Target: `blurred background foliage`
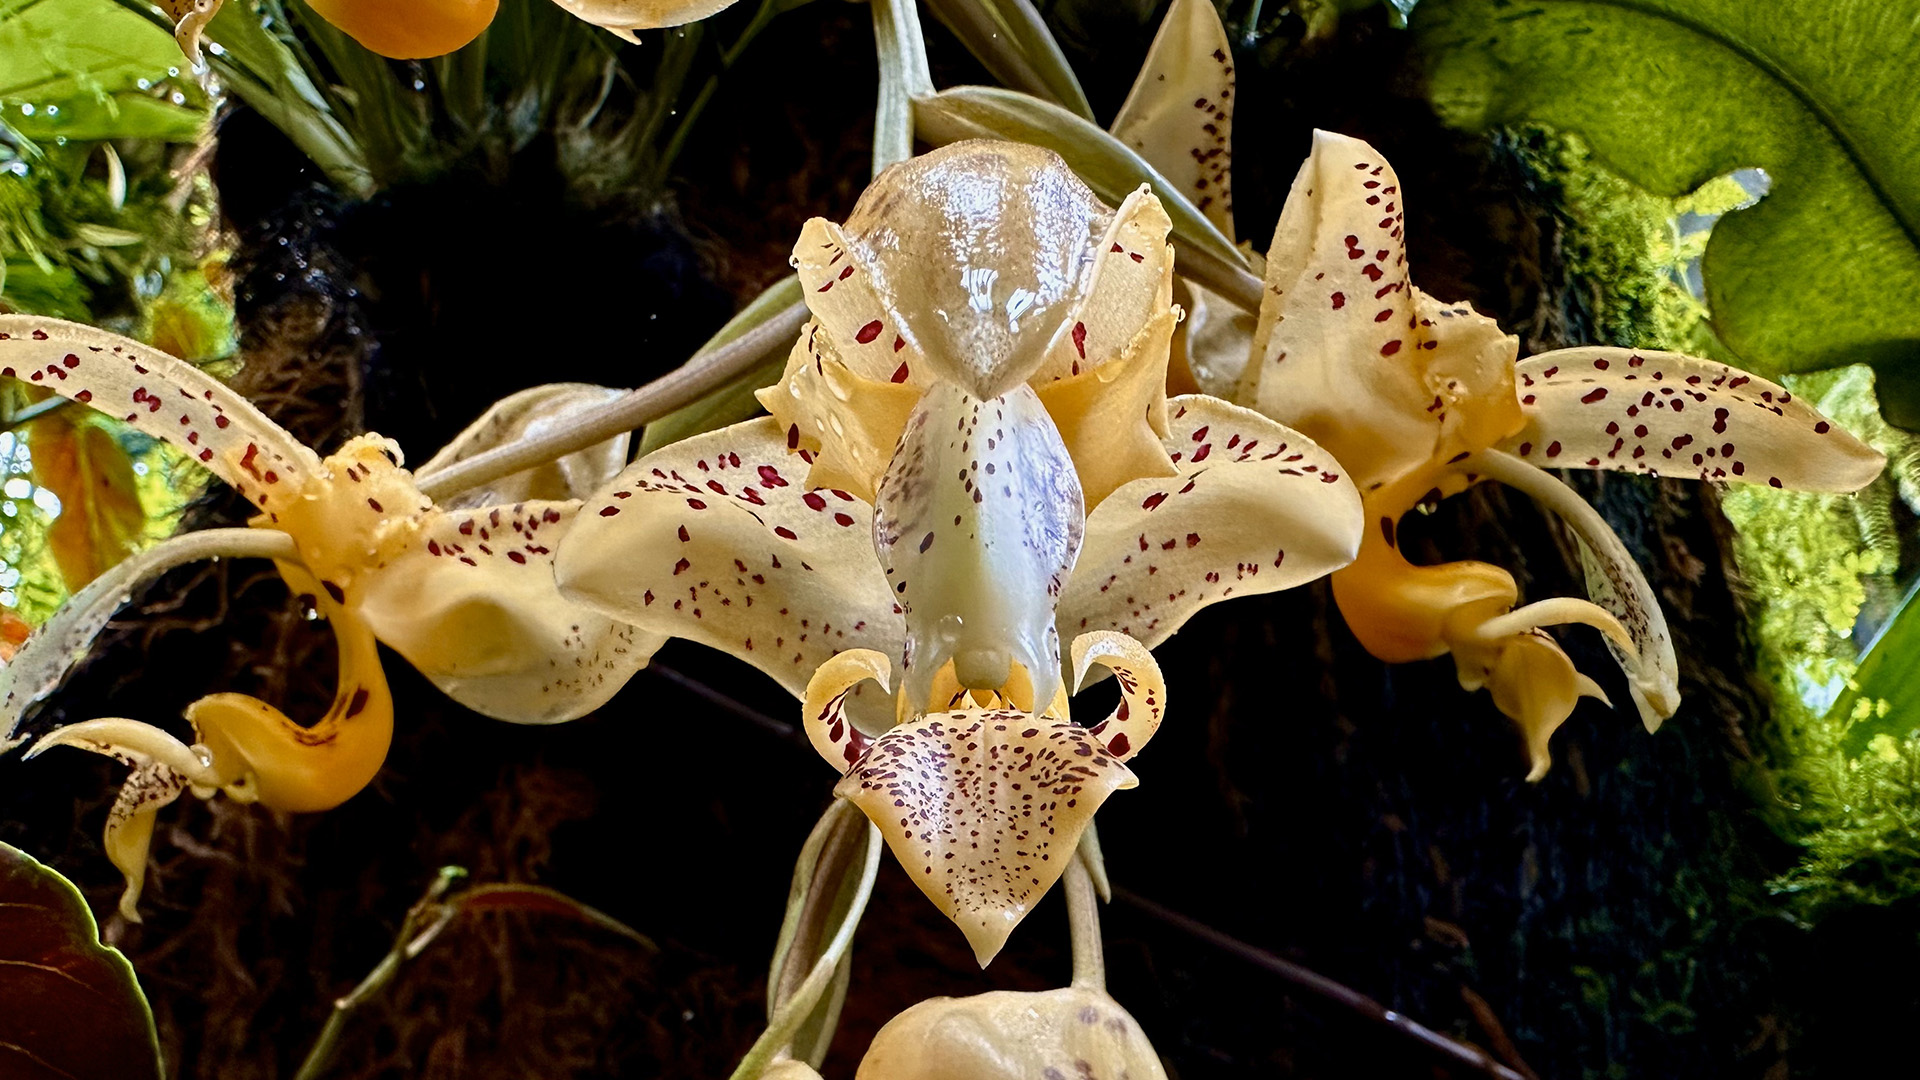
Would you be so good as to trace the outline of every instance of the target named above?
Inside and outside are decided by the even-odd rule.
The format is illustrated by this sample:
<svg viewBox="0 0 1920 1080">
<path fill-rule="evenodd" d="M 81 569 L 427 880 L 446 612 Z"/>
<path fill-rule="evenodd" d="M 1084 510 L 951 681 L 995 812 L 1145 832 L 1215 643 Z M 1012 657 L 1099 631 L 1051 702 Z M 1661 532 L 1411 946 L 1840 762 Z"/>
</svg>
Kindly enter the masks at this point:
<svg viewBox="0 0 1920 1080">
<path fill-rule="evenodd" d="M 1768 888 L 1778 917 L 1807 927 L 1859 907 L 1912 911 L 1920 892 L 1920 572 L 1920 440 L 1903 427 L 1920 418 L 1920 127 L 1920 40 L 1888 29 L 1920 19 L 1916 0 L 1418 0 L 1219 0 L 1243 64 L 1282 72 L 1341 34 L 1412 51 L 1426 100 L 1445 123 L 1484 135 L 1559 216 L 1561 254 L 1574 282 L 1557 317 L 1609 343 L 1710 354 L 1776 376 L 1889 455 L 1888 474 L 1854 498 L 1737 488 L 1719 497 L 1737 531 L 1731 579 L 1754 622 L 1754 669 L 1771 690 L 1771 716 L 1747 722 L 1758 754 L 1743 778 L 1752 813 L 1793 853 Z M 0 306 L 105 325 L 228 375 L 239 368 L 232 259 L 245 186 L 218 191 L 209 174 L 216 119 L 249 110 L 308 162 L 324 206 L 411 206 L 408 193 L 451 182 L 519 186 L 531 172 L 593 224 L 666 213 L 676 163 L 703 144 L 695 124 L 748 46 L 796 0 L 745 1 L 736 15 L 623 45 L 542 0 L 503 0 L 499 20 L 468 49 L 428 62 L 373 58 L 298 2 L 230 0 L 210 28 L 209 80 L 196 79 L 150 8 L 137 0 L 0 0 Z M 203 485 L 198 470 L 150 440 L 7 379 L 0 401 L 0 654 L 101 568 L 171 530 Z M 1148 0 L 1055 0 L 1037 5 L 1076 57 L 1120 33 L 1145 40 L 1163 6 Z M 1120 64 L 1081 75 L 1094 101 L 1114 98 L 1132 72 Z M 545 273 L 506 249 L 490 272 L 502 279 Z M 484 233 L 501 219 L 449 217 L 443 228 Z M 1241 114 L 1236 139 L 1261 139 L 1260 118 Z M 764 206 L 770 234 L 786 228 L 779 206 Z M 736 192 L 768 193 L 747 180 L 741 157 Z M 1263 177 L 1276 200 L 1289 175 Z M 737 295 L 763 283 L 731 275 Z"/>
</svg>

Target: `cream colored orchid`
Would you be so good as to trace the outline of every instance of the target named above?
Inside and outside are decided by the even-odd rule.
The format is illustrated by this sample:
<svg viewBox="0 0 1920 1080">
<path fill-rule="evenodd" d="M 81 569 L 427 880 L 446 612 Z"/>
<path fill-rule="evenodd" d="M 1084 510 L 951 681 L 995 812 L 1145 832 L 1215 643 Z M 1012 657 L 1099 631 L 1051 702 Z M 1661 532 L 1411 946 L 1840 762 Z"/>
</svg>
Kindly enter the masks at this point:
<svg viewBox="0 0 1920 1080">
<path fill-rule="evenodd" d="M 1264 261 L 1265 289 L 1256 321 L 1196 284 L 1183 283 L 1182 300 L 1193 312 L 1174 342 L 1171 385 L 1204 387 L 1298 428 L 1333 451 L 1362 490 L 1369 527 L 1358 559 L 1333 577 L 1336 601 L 1363 646 L 1389 663 L 1454 655 L 1463 688 L 1490 690 L 1497 708 L 1521 724 L 1535 781 L 1550 767 L 1548 741 L 1582 696 L 1606 699 L 1542 628 L 1572 622 L 1595 626 L 1628 675 L 1629 691 L 1650 732 L 1678 707 L 1677 662 L 1658 602 L 1619 539 L 1591 507 L 1539 466 L 1614 469 L 1828 491 L 1854 491 L 1875 477 L 1885 460 L 1782 388 L 1725 365 L 1672 353 L 1601 348 L 1564 349 L 1516 363 L 1517 342 L 1467 305 L 1438 302 L 1412 285 L 1406 271 L 1403 193 L 1385 158 L 1359 140 L 1317 131 L 1312 154 L 1297 177 Z M 1226 146 L 1234 88 L 1228 39 L 1212 3 L 1174 0 L 1114 130 L 1232 237 Z M 1592 600 L 1553 599 L 1520 606 L 1517 584 L 1507 571 L 1478 561 L 1425 567 L 1408 564 L 1396 544 L 1397 525 L 1407 510 L 1493 479 L 1524 490 L 1560 515 L 1580 541 Z"/>
<path fill-rule="evenodd" d="M 1346 563 L 1359 543 L 1358 495 L 1329 456 L 1294 431 L 1210 397 L 1164 395 L 1168 340 L 1175 324 L 1166 218 L 1146 191 L 1109 211 L 1049 152 L 1008 143 L 960 143 L 891 168 L 868 189 L 845 226 L 811 221 L 794 253 L 813 317 L 792 352 L 784 381 L 762 396 L 775 415 L 691 439 L 642 458 L 590 502 L 555 564 L 563 592 L 617 619 L 721 648 L 759 667 L 804 700 L 808 734 L 925 892 L 965 930 L 983 965 L 1056 878 L 1101 800 L 1136 781 L 1124 765 L 1157 727 L 1165 693 L 1148 651 L 1210 602 L 1291 587 Z M 1103 725 L 1082 729 L 1068 719 L 1059 643 L 1072 639 L 1073 686 L 1097 663 L 1120 676 L 1123 705 Z M 902 677 L 891 700 L 864 684 L 889 685 L 896 664 Z"/>
<path fill-rule="evenodd" d="M 304 0 L 327 21 L 376 54 L 399 59 L 420 59 L 444 55 L 465 46 L 486 30 L 497 12 L 498 0 Z M 636 30 L 676 26 L 704 19 L 731 6 L 738 0 L 553 0 L 557 5 L 585 22 L 605 29 L 626 40 L 637 42 Z M 158 0 L 171 22 L 184 54 L 197 64 L 201 59 L 201 36 L 225 0 Z"/>
<path fill-rule="evenodd" d="M 364 788 L 383 761 L 392 732 L 393 708 L 374 642 L 386 642 L 460 703 L 497 719 L 547 724 L 582 716 L 609 698 L 661 643 L 623 623 L 593 616 L 558 597 L 550 574 L 555 548 L 579 514 L 574 489 L 595 486 L 624 462 L 624 438 L 499 482 L 476 505 L 439 507 L 421 495 L 393 443 L 374 435 L 359 436 L 323 460 L 222 384 L 179 360 L 122 337 L 73 323 L 28 316 L 0 316 L 0 375 L 22 379 L 109 414 L 185 452 L 259 507 L 251 529 L 213 530 L 176 537 L 128 560 L 72 598 L 0 674 L 0 748 L 15 744 L 26 708 L 52 691 L 134 587 L 183 562 L 225 555 L 274 558 L 289 587 L 327 618 L 340 644 L 339 690 L 333 707 L 319 723 L 303 728 L 267 703 L 239 694 L 211 694 L 187 710 L 196 737 L 192 746 L 156 727 L 124 719 L 90 721 L 57 729 L 32 749 L 69 744 L 116 756 L 136 769 L 108 819 L 108 851 L 129 881 L 121 910 L 133 918 L 155 812 L 189 788 L 297 812 L 331 808 Z M 500 403 L 429 465 L 441 467 L 599 403 L 618 392 L 587 386 L 538 387 Z"/>
<path fill-rule="evenodd" d="M 1265 298 L 1235 398 L 1301 428 L 1334 450 L 1361 488 L 1370 526 L 1358 560 L 1333 577 L 1336 600 L 1360 642 L 1383 661 L 1402 662 L 1454 654 L 1463 688 L 1485 688 L 1524 731 L 1534 780 L 1548 771 L 1548 740 L 1582 696 L 1606 698 L 1542 629 L 1553 624 L 1584 623 L 1598 629 L 1627 674 L 1630 693 L 1649 732 L 1678 707 L 1677 665 L 1659 603 L 1622 544 L 1594 510 L 1541 467 L 1609 469 L 1825 491 L 1854 491 L 1876 477 L 1885 460 L 1781 387 L 1723 364 L 1668 352 L 1597 347 L 1557 350 L 1516 363 L 1517 341 L 1466 305 L 1438 302 L 1410 283 L 1405 257 L 1404 197 L 1394 172 L 1377 150 L 1358 140 L 1320 131 L 1289 196 L 1266 259 Z M 1497 480 L 1526 491 L 1560 515 L 1579 539 L 1594 602 L 1556 598 L 1520 606 L 1517 586 L 1508 572 L 1477 561 L 1414 567 L 1395 543 L 1398 520 L 1416 505 L 1459 492 L 1479 480 Z"/>
</svg>

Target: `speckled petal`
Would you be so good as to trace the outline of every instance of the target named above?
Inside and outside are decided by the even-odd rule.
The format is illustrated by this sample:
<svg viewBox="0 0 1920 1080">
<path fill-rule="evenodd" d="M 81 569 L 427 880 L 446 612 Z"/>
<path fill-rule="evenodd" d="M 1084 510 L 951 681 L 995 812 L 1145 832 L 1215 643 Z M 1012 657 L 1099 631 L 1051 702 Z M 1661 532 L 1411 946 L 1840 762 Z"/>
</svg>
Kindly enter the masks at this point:
<svg viewBox="0 0 1920 1080">
<path fill-rule="evenodd" d="M 1086 289 L 1085 276 L 1114 217 L 1055 153 L 1023 144 L 974 140 L 952 144 L 890 167 L 868 187 L 845 224 L 844 234 L 885 309 L 896 314 L 898 332 L 924 359 L 929 383 L 954 382 L 986 401 L 1027 380 L 1040 366 Z"/>
<path fill-rule="evenodd" d="M 580 414 L 626 395 L 627 391 L 583 383 L 557 383 L 532 387 L 501 399 L 414 472 L 417 478 L 425 478 L 455 463 L 507 444 L 569 428 Z M 491 506 L 536 499 L 562 500 L 583 498 L 613 478 L 627 463 L 629 436 L 624 434 L 548 463 L 463 491 L 445 504 L 448 509 Z"/>
<path fill-rule="evenodd" d="M 840 782 L 835 793 L 854 802 L 880 828 L 898 859 L 933 903 L 962 929 L 983 967 L 993 959 L 1018 924 L 1064 871 L 1089 820 L 1111 792 L 1136 786 L 1138 779 L 1085 729 L 1011 710 L 965 710 L 921 716 L 882 734 Z"/>
<path fill-rule="evenodd" d="M 188 364 L 130 339 L 72 322 L 34 316 L 0 314 L 0 376 L 15 377 L 115 417 L 182 450 L 268 513 L 287 503 L 291 494 L 318 471 L 318 457 L 228 387 Z"/>
<path fill-rule="evenodd" d="M 1053 609 L 1080 547 L 1084 522 L 1081 496 L 1072 463 L 1056 429 L 1031 388 L 1019 385 L 1003 397 L 982 402 L 955 384 L 932 387 L 912 416 L 875 502 L 874 548 L 906 618 L 905 689 L 910 709 L 927 708 L 935 674 L 951 659 L 961 686 L 994 691 L 1009 682 L 1016 663 L 1031 676 L 1035 700 L 1051 701 L 1059 684 L 1059 648 Z"/>
<path fill-rule="evenodd" d="M 813 459 L 804 479 L 808 486 L 844 489 L 865 502 L 871 502 L 907 420 L 925 387 L 910 381 L 903 365 L 900 382 L 865 378 L 827 354 L 824 329 L 818 321 L 810 322 L 792 348 L 782 381 L 756 394 L 786 436 L 786 446 L 793 451 L 806 451 Z"/>
<path fill-rule="evenodd" d="M 805 488 L 806 455 L 791 455 L 776 420 L 762 418 L 682 441 L 642 458 L 586 503 L 557 554 L 555 572 L 563 596 L 650 633 L 685 638 L 726 651 L 765 671 L 799 698 L 816 668 L 840 650 L 863 647 L 893 651 L 905 636 L 905 624 L 873 552 L 871 506 L 842 491 Z M 893 702 L 882 694 L 864 693 L 880 726 L 893 722 Z"/>
<path fill-rule="evenodd" d="M 1315 132 L 1312 153 L 1296 177 L 1267 254 L 1266 286 L 1252 354 L 1236 399 L 1302 431 L 1338 454 L 1363 491 L 1390 481 L 1432 458 L 1439 440 L 1433 395 L 1424 378 L 1406 264 L 1401 197 L 1396 175 L 1381 155 L 1362 141 L 1326 132 Z"/>
<path fill-rule="evenodd" d="M 140 722 L 119 718 L 109 718 L 68 725 L 42 738 L 28 754 L 29 758 L 55 746 L 71 746 L 112 757 L 132 769 L 110 810 L 104 832 L 103 847 L 114 867 L 122 872 L 125 884 L 118 911 L 130 922 L 142 922 L 136 906 L 143 889 L 152 834 L 158 811 L 176 800 L 196 777 L 206 781 L 207 766 L 193 750 L 162 730 Z"/>
<path fill-rule="evenodd" d="M 201 37 L 206 25 L 220 10 L 223 0 L 154 0 L 174 24 L 176 39 L 187 58 L 194 64 L 202 63 Z"/>
<path fill-rule="evenodd" d="M 873 740 L 851 722 L 847 706 L 849 693 L 866 681 L 876 682 L 883 691 L 890 687 L 891 663 L 886 654 L 870 649 L 850 649 L 832 657 L 817 669 L 807 686 L 803 704 L 803 724 L 810 743 L 835 770 L 843 772 L 857 762 Z"/>
<path fill-rule="evenodd" d="M 1087 731 L 1118 761 L 1125 761 L 1138 752 L 1156 732 L 1163 717 L 1167 689 L 1158 665 L 1142 642 L 1112 630 L 1081 634 L 1071 644 L 1075 685 L 1083 684 L 1092 665 L 1098 664 L 1112 672 L 1120 687 L 1122 697 L 1114 712 Z"/>
<path fill-rule="evenodd" d="M 1177 477 L 1139 479 L 1120 487 L 1088 517 L 1086 542 L 1060 605 L 1060 629 L 1068 636 L 1091 630 L 1120 630 L 1152 647 L 1164 641 L 1198 609 L 1228 597 L 1278 591 L 1321 577 L 1353 560 L 1361 541 L 1361 502 L 1339 462 L 1307 438 L 1251 411 L 1203 396 L 1171 398 L 1167 448 L 1181 472 Z"/>
<path fill-rule="evenodd" d="M 1538 466 L 1602 468 L 1719 481 L 1742 481 L 1800 490 L 1848 492 L 1860 489 L 1880 473 L 1886 459 L 1780 386 L 1719 363 L 1674 353 L 1593 347 L 1556 351 L 1527 359 L 1518 366 L 1519 392 L 1527 423 L 1501 447 Z"/>
<path fill-rule="evenodd" d="M 1166 240 L 1171 224 L 1157 199 L 1144 186 L 1125 201 L 1100 246 L 1083 299 L 1051 350 L 1047 361 L 1031 380 L 1056 423 L 1076 466 L 1088 506 L 1093 508 L 1121 483 L 1139 476 L 1171 476 L 1175 471 L 1160 443 L 1167 430 L 1166 396 L 1167 366 L 1178 313 L 1172 308 L 1173 252 Z"/>
<path fill-rule="evenodd" d="M 1111 129 L 1113 135 L 1138 153 L 1191 200 L 1230 241 L 1234 235 L 1230 189 L 1232 101 L 1235 84 L 1230 42 L 1212 0 L 1174 0 L 1168 9 L 1135 82 Z"/>
<path fill-rule="evenodd" d="M 552 723 L 578 718 L 605 703 L 666 640 L 562 599 L 553 578 L 554 552 L 579 519 L 579 502 L 531 501 L 487 508 L 429 512 L 408 551 L 366 581 L 358 608 L 381 641 L 395 649 L 450 697 L 487 716 L 516 723 Z"/>
</svg>

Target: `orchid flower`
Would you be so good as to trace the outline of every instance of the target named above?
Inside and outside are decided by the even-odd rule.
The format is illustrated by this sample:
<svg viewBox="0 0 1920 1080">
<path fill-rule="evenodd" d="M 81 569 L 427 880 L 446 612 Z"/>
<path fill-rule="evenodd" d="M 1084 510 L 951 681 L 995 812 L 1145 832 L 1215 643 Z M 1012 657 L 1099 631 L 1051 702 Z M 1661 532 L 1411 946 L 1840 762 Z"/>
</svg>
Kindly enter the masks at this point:
<svg viewBox="0 0 1920 1080">
<path fill-rule="evenodd" d="M 1403 196 L 1385 158 L 1359 140 L 1317 131 L 1312 155 L 1298 175 L 1264 260 L 1265 286 L 1256 321 L 1196 284 L 1182 282 L 1190 317 L 1174 340 L 1171 384 L 1205 387 L 1298 428 L 1333 451 L 1362 490 L 1369 527 L 1358 559 L 1333 576 L 1335 599 L 1362 645 L 1382 660 L 1401 663 L 1453 653 L 1463 688 L 1490 690 L 1496 705 L 1523 728 L 1534 781 L 1549 769 L 1548 740 L 1583 695 L 1606 700 L 1598 685 L 1578 671 L 1543 627 L 1578 622 L 1596 627 L 1628 675 L 1629 691 L 1650 732 L 1678 706 L 1677 665 L 1660 606 L 1628 552 L 1595 510 L 1539 466 L 1616 469 L 1830 491 L 1854 491 L 1876 476 L 1885 460 L 1780 387 L 1722 364 L 1667 352 L 1588 348 L 1555 351 L 1516 364 L 1517 342 L 1467 305 L 1439 303 L 1412 285 L 1406 271 Z M 1174 0 L 1113 129 L 1232 237 L 1227 143 L 1234 86 L 1229 41 L 1212 3 Z M 1520 606 L 1517 585 L 1509 572 L 1479 561 L 1413 567 L 1395 544 L 1397 525 L 1407 511 L 1488 478 L 1517 487 L 1554 509 L 1580 540 L 1592 600 L 1553 599 Z"/>
<path fill-rule="evenodd" d="M 1370 526 L 1358 560 L 1333 577 L 1336 600 L 1354 633 L 1375 656 L 1393 663 L 1454 654 L 1463 688 L 1489 688 L 1496 705 L 1524 729 L 1534 780 L 1548 771 L 1548 739 L 1582 696 L 1607 700 L 1542 628 L 1580 622 L 1599 629 L 1627 676 L 1629 691 L 1649 732 L 1678 707 L 1677 665 L 1659 602 L 1623 545 L 1594 510 L 1542 467 L 1608 469 L 1836 492 L 1855 491 L 1877 476 L 1885 459 L 1783 388 L 1726 365 L 1677 353 L 1598 347 L 1557 350 L 1516 363 L 1517 341 L 1468 306 L 1438 302 L 1410 284 L 1405 260 L 1403 195 L 1394 172 L 1378 152 L 1360 140 L 1317 131 L 1311 155 L 1297 176 L 1267 256 L 1263 304 L 1236 397 L 1266 414 L 1288 420 L 1333 449 L 1361 487 Z M 1396 546 L 1396 524 L 1413 507 L 1488 478 L 1519 487 L 1559 515 L 1579 540 L 1593 602 L 1560 597 L 1520 606 L 1513 576 L 1483 562 L 1414 567 Z"/>
<path fill-rule="evenodd" d="M 303 728 L 266 702 L 238 694 L 213 694 L 188 708 L 196 740 L 190 746 L 157 727 L 121 718 L 66 725 L 39 740 L 29 756 L 55 745 L 75 745 L 117 757 L 135 768 L 109 818 L 106 847 L 129 882 L 120 909 L 134 919 L 154 813 L 189 788 L 203 798 L 219 793 L 289 811 L 326 810 L 360 791 L 379 769 L 391 738 L 394 709 L 374 643 L 386 642 L 458 702 L 494 718 L 521 723 L 552 723 L 579 717 L 600 705 L 643 665 L 661 641 L 562 601 L 551 582 L 553 551 L 578 517 L 576 491 L 594 487 L 624 462 L 624 438 L 498 482 L 477 505 L 439 507 L 420 494 L 392 441 L 363 434 L 323 460 L 237 394 L 188 364 L 117 335 L 57 319 L 0 315 L 0 375 L 20 378 L 116 417 L 180 449 L 251 501 L 260 511 L 249 529 L 212 530 L 174 537 L 126 561 L 79 593 L 0 672 L 0 750 L 15 744 L 24 710 L 52 691 L 134 587 L 183 562 L 224 555 L 272 557 L 290 588 L 326 617 L 339 642 L 340 668 L 336 701 L 319 723 Z M 438 468 L 602 402 L 618 391 L 578 385 L 535 388 L 500 403 L 429 464 Z"/>
<path fill-rule="evenodd" d="M 305 0 L 320 16 L 374 53 L 395 59 L 421 59 L 446 55 L 468 44 L 488 28 L 497 11 L 499 0 Z M 556 4 L 581 20 L 608 30 L 625 40 L 637 42 L 636 30 L 676 26 L 703 19 L 732 5 L 738 0 L 553 0 Z M 200 39 L 209 21 L 217 14 L 225 0 L 158 0 L 174 24 L 176 37 L 189 60 L 200 62 Z"/>
<path fill-rule="evenodd" d="M 868 188 L 844 226 L 817 219 L 805 226 L 794 255 L 813 317 L 794 347 L 784 380 L 762 396 L 774 415 L 690 439 L 642 458 L 587 503 L 555 566 L 562 592 L 616 619 L 732 652 L 803 698 L 808 735 L 926 894 L 965 931 L 983 966 L 1060 874 L 1092 814 L 1111 792 L 1137 783 L 1124 764 L 1156 730 L 1165 690 L 1148 650 L 1213 601 L 1291 587 L 1345 565 L 1359 544 L 1358 494 L 1327 453 L 1290 429 L 1209 396 L 1166 397 L 1167 342 L 1175 325 L 1167 217 L 1144 189 L 1110 211 L 1051 152 L 1011 143 L 959 143 L 888 169 Z M 1069 721 L 1066 695 L 1096 663 L 1119 677 L 1122 705 L 1090 729 Z M 1061 638 L 1070 639 L 1071 684 L 1061 682 Z M 897 665 L 902 679 L 891 700 L 864 684 L 889 688 Z"/>
</svg>

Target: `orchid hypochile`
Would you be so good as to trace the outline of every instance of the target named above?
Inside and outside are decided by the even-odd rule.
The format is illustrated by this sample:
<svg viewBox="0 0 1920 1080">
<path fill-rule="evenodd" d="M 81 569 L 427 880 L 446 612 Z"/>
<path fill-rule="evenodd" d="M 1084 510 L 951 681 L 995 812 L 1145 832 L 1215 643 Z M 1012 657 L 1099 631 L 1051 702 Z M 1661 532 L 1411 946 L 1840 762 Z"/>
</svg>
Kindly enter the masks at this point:
<svg viewBox="0 0 1920 1080">
<path fill-rule="evenodd" d="M 241 694 L 215 693 L 188 708 L 192 745 L 155 726 L 125 718 L 69 724 L 43 737 L 31 752 L 71 744 L 114 756 L 135 767 L 106 826 L 108 852 L 129 881 L 121 910 L 134 919 L 155 812 L 189 788 L 203 798 L 219 793 L 289 811 L 327 810 L 361 790 L 381 766 L 391 738 L 394 708 L 374 642 L 385 641 L 457 701 L 484 714 L 511 722 L 552 723 L 583 715 L 609 698 L 661 643 L 626 624 L 598 617 L 560 599 L 550 576 L 554 550 L 577 517 L 578 500 L 554 497 L 574 483 L 589 488 L 617 469 L 626 456 L 624 439 L 504 480 L 459 507 L 438 507 L 419 492 L 394 443 L 374 435 L 359 436 L 322 459 L 228 388 L 182 361 L 117 335 L 58 319 L 0 315 L 0 375 L 20 378 L 111 415 L 173 445 L 253 502 L 259 511 L 250 528 L 187 533 L 132 557 L 74 596 L 0 673 L 0 750 L 17 744 L 24 711 L 54 689 L 133 588 L 183 562 L 221 556 L 273 557 L 289 587 L 326 618 L 339 643 L 339 683 L 334 705 L 318 723 L 303 727 L 267 703 Z M 537 387 L 500 403 L 428 465 L 438 467 L 614 394 L 596 386 Z"/>
<path fill-rule="evenodd" d="M 1399 663 L 1453 653 L 1464 688 L 1484 687 L 1525 732 L 1533 780 L 1549 768 L 1548 739 L 1582 696 L 1605 697 L 1541 628 L 1576 621 L 1597 627 L 1627 675 L 1630 693 L 1649 732 L 1678 707 L 1677 665 L 1659 603 L 1622 544 L 1594 510 L 1541 467 L 1606 469 L 1822 491 L 1855 491 L 1879 474 L 1885 459 L 1784 389 L 1728 365 L 1675 353 L 1598 347 L 1557 350 L 1516 363 L 1517 341 L 1466 305 L 1438 302 L 1410 283 L 1405 249 L 1404 196 L 1392 168 L 1375 149 L 1356 139 L 1317 131 L 1311 155 L 1296 178 L 1267 255 L 1263 304 L 1235 399 L 1301 428 L 1334 451 L 1361 488 L 1369 524 L 1358 560 L 1333 576 L 1335 598 L 1360 642 L 1381 659 Z M 1526 491 L 1555 511 L 1579 538 L 1593 600 L 1549 599 L 1518 607 L 1518 588 L 1509 572 L 1481 562 L 1412 566 L 1396 544 L 1396 523 L 1414 505 L 1494 479 Z"/>
<path fill-rule="evenodd" d="M 1359 542 L 1359 497 L 1335 461 L 1309 439 L 1251 412 L 1202 395 L 1167 398 L 1164 378 L 1174 325 L 1167 216 L 1144 188 L 1115 210 L 1102 205 L 1053 153 L 1015 144 L 970 141 L 897 165 L 876 179 L 844 226 L 815 219 L 794 250 L 813 318 L 794 347 L 783 381 L 762 394 L 773 415 L 689 440 L 642 458 L 590 502 L 555 566 L 563 591 L 617 619 L 733 652 L 805 699 L 809 735 L 923 889 L 966 932 L 983 964 L 1057 877 L 1100 801 L 1136 781 L 1124 764 L 1150 738 L 1164 708 L 1164 689 L 1148 652 L 1208 603 L 1299 585 L 1349 561 Z M 1069 721 L 1060 642 L 1072 641 L 1073 685 L 1096 663 L 1120 676 L 1124 705 L 1102 725 L 1085 729 Z"/>
</svg>

